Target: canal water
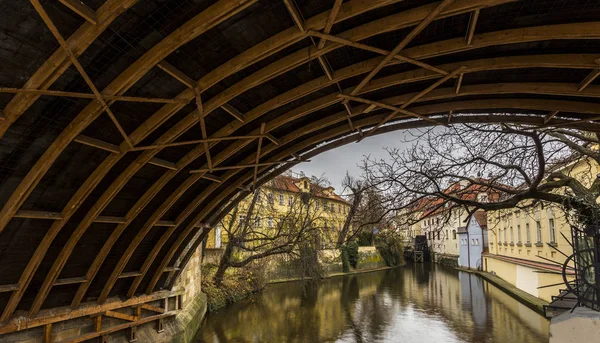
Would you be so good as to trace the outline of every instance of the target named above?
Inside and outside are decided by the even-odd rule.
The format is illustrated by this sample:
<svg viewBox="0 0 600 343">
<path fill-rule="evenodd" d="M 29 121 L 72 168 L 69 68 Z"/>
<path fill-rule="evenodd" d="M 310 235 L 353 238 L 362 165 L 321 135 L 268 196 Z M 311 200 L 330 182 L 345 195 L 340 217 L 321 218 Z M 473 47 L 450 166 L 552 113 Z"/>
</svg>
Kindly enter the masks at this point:
<svg viewBox="0 0 600 343">
<path fill-rule="evenodd" d="M 549 322 L 541 316 L 492 285 L 475 275 L 437 265 L 425 264 L 408 264 L 400 268 L 327 279 L 317 285 L 294 282 L 272 285 L 252 298 L 239 302 L 216 313 L 209 314 L 197 334 L 194 342 L 220 343 L 225 342 L 398 342 L 402 343 L 421 342 L 492 342 L 507 343 L 548 342 Z"/>
</svg>

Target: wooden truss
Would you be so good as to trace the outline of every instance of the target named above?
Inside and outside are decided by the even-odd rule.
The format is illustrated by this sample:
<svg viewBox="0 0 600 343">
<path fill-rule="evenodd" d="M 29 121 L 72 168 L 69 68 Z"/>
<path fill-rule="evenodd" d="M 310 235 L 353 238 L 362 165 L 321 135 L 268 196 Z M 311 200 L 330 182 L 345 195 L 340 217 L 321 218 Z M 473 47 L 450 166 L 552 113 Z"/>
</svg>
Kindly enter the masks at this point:
<svg viewBox="0 0 600 343">
<path fill-rule="evenodd" d="M 71 304 L 75 309 L 83 307 L 87 292 L 120 236 L 159 193 L 182 170 L 190 171 L 164 202 L 155 208 L 121 254 L 101 292 L 98 302 L 105 306 L 117 280 L 129 283 L 128 298 L 138 293 L 144 279 L 149 281 L 143 291 L 153 295 L 161 276 L 169 272 L 174 279 L 185 265 L 187 257 L 176 263 L 183 247 L 197 245 L 215 223 L 206 223 L 207 218 L 240 189 L 251 190 L 272 169 L 306 161 L 312 156 L 305 152 L 324 142 L 334 145 L 359 140 L 394 129 L 474 121 L 495 122 L 508 119 L 495 116 L 461 116 L 462 111 L 474 110 L 505 109 L 545 111 L 546 116 L 510 117 L 515 122 L 536 125 L 580 127 L 600 118 L 600 111 L 590 99 L 600 98 L 600 88 L 592 82 L 600 75 L 597 54 L 519 55 L 486 58 L 434 65 L 423 61 L 491 46 L 562 39 L 600 38 L 600 26 L 596 23 L 572 23 L 477 33 L 476 26 L 482 10 L 514 0 L 489 0 L 439 1 L 369 22 L 345 32 L 330 34 L 335 24 L 400 0 L 382 1 L 336 0 L 332 8 L 311 18 L 304 18 L 293 1 L 284 0 L 295 25 L 224 63 L 198 80 L 194 80 L 164 60 L 173 51 L 252 5 L 257 0 L 220 1 L 194 17 L 158 43 L 123 72 L 103 90 L 98 90 L 78 61 L 78 57 L 117 17 L 137 2 L 109 0 L 96 13 L 76 0 L 60 1 L 86 21 L 70 38 L 62 37 L 38 0 L 30 1 L 61 46 L 22 89 L 0 88 L 0 92 L 16 94 L 3 112 L 4 120 L 0 121 L 0 137 L 41 96 L 58 96 L 92 100 L 50 146 L 22 180 L 0 212 L 0 234 L 11 220 L 43 219 L 52 223 L 16 284 L 0 285 L 0 292 L 11 293 L 0 319 L 0 332 L 7 325 L 54 240 L 92 192 L 127 153 L 140 152 L 102 193 L 72 232 L 48 271 L 30 310 L 31 317 L 38 315 L 52 287 L 70 284 L 79 286 Z M 89 176 L 60 212 L 23 209 L 23 204 L 63 151 L 73 142 L 105 151 L 107 156 Z M 229 103 L 238 96 L 298 66 L 317 60 L 325 75 L 283 93 L 243 114 Z M 531 82 L 470 85 L 467 73 L 508 70 L 519 68 L 568 68 L 589 70 L 590 74 L 579 84 Z M 85 274 L 74 278 L 59 278 L 69 258 L 83 235 L 95 223 L 114 224 L 113 230 Z M 161 168 L 161 175 L 122 217 L 106 216 L 102 212 L 137 173 L 148 164 Z M 122 95 L 155 66 L 187 87 L 173 99 L 134 97 Z M 409 48 L 409 43 L 433 21 L 461 14 L 470 14 L 466 36 Z M 109 107 L 117 101 L 162 103 L 162 107 L 134 131 L 126 134 Z M 304 39 L 311 39 L 310 46 L 267 65 L 207 100 L 203 92 L 242 69 L 251 66 Z M 366 50 L 381 56 L 332 71 L 325 56 L 342 46 Z M 117 145 L 83 135 L 83 131 L 103 112 L 107 113 L 121 134 L 123 142 Z M 70 64 L 74 65 L 89 86 L 91 93 L 57 91 L 49 89 Z M 125 272 L 125 268 L 151 229 L 161 226 L 161 237 L 135 272 Z M 362 43 L 366 38 L 407 28 L 413 29 L 390 51 Z M 313 100 L 267 121 L 265 116 L 274 110 L 336 84 L 340 91 Z M 403 84 L 407 85 L 430 80 L 431 86 L 386 99 L 372 100 L 371 92 Z M 140 144 L 176 113 L 193 101 L 195 109 L 148 146 Z M 340 111 L 283 134 L 277 130 L 330 106 L 338 106 Z M 220 108 L 232 122 L 213 133 L 207 131 L 206 117 Z M 182 209 L 177 209 L 175 219 L 164 217 L 198 181 L 207 185 Z M 192 146 L 190 152 L 176 162 L 156 157 L 161 150 L 185 145 Z M 134 328 L 144 318 L 110 308 L 101 315 L 119 317 Z M 383 67 L 406 62 L 416 69 L 378 78 Z M 256 151 L 232 164 L 232 157 L 249 148 L 257 140 Z M 199 139 L 181 142 L 176 139 L 189 130 L 197 130 Z M 583 101 L 536 98 L 539 94 L 579 98 Z M 343 90 L 341 81 L 361 77 L 360 81 Z M 190 165 L 200 159 L 202 168 L 190 170 Z M 590 116 L 573 120 L 570 113 Z M 218 143 L 227 143 L 221 151 L 213 147 Z M 452 87 L 443 87 L 451 79 L 457 79 Z M 101 319 L 97 319 L 98 332 L 103 331 Z M 147 303 L 139 308 L 152 311 Z M 531 99 L 522 99 L 521 94 L 531 95 Z"/>
</svg>

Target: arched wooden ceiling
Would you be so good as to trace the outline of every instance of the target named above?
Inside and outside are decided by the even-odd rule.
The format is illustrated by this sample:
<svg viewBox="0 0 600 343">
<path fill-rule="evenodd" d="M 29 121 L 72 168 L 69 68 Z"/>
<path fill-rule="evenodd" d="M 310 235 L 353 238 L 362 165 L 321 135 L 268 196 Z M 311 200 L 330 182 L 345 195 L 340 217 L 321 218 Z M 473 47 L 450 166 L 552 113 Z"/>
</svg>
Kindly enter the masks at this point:
<svg viewBox="0 0 600 343">
<path fill-rule="evenodd" d="M 0 69 L 0 204 L 0 321 L 6 321 L 18 311 L 34 316 L 43 308 L 79 304 L 85 301 L 103 302 L 111 295 L 131 296 L 170 287 L 204 235 L 234 197 L 238 197 L 283 169 L 326 150 L 386 132 L 417 127 L 479 122 L 505 122 L 599 130 L 600 64 L 600 4 L 596 1 L 418 0 L 194 0 L 107 0 L 11 1 L 0 1 L 2 58 L 4 68 Z"/>
</svg>

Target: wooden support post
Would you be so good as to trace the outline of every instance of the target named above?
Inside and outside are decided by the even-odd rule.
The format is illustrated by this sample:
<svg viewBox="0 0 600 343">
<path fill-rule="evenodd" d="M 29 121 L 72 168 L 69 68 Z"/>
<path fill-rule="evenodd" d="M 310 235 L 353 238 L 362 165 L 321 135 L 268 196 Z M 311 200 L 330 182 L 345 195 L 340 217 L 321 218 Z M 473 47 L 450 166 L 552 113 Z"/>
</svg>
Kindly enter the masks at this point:
<svg viewBox="0 0 600 343">
<path fill-rule="evenodd" d="M 558 111 L 554 111 L 550 113 L 544 118 L 544 124 L 546 124 L 552 119 L 560 112 Z"/>
<path fill-rule="evenodd" d="M 448 118 L 447 123 L 450 124 L 453 113 L 453 110 L 450 110 L 448 114 Z"/>
<path fill-rule="evenodd" d="M 50 323 L 45 325 L 44 336 L 44 342 L 47 343 L 51 343 L 52 341 L 52 324 Z"/>
<path fill-rule="evenodd" d="M 130 333 L 129 342 L 135 342 L 137 341 L 137 337 L 136 332 L 137 332 L 137 328 L 136 326 L 132 326 L 131 328 L 130 326 Z"/>
<path fill-rule="evenodd" d="M 96 97 L 97 100 L 102 106 L 130 148 L 134 146 L 131 141 L 103 98 L 101 94 L 81 65 L 76 57 L 71 50 L 68 44 L 58 30 L 39 1 L 40 0 L 30 0 L 30 1 L 40 16 L 59 43 L 68 55 L 81 76 L 92 91 Z"/>
<path fill-rule="evenodd" d="M 164 332 L 163 319 L 164 318 L 159 318 L 157 321 L 157 332 L 160 333 Z"/>
<path fill-rule="evenodd" d="M 271 134 L 266 132 L 265 137 L 273 143 L 278 146 L 281 145 L 281 141 L 280 141 Z"/>
<path fill-rule="evenodd" d="M 174 147 L 186 145 L 195 145 L 204 143 L 217 142 L 225 140 L 250 140 L 255 139 L 261 137 L 258 135 L 250 135 L 246 136 L 233 136 L 215 137 L 211 137 L 204 139 L 195 140 L 179 142 L 168 143 L 162 144 L 155 144 L 147 146 L 138 146 L 131 149 L 130 151 L 138 151 L 158 149 L 162 149 L 170 147 Z"/>
<path fill-rule="evenodd" d="M 166 311 L 166 309 L 165 308 L 161 308 L 157 306 L 155 306 L 148 304 L 143 304 L 142 306 L 141 304 L 141 308 L 154 312 L 159 313 L 165 313 Z"/>
<path fill-rule="evenodd" d="M 98 315 L 93 317 L 94 324 L 94 328 L 96 332 L 98 332 L 102 331 L 102 315 Z"/>
<path fill-rule="evenodd" d="M 239 169 L 252 168 L 256 166 L 262 167 L 263 166 L 271 166 L 280 164 L 291 163 L 310 162 L 310 160 L 303 160 L 299 161 L 289 161 L 267 162 L 263 162 L 256 164 L 243 164 L 231 166 L 218 167 L 214 167 L 213 170 L 214 171 L 228 170 Z M 197 173 L 204 173 L 210 171 L 207 169 L 198 169 L 194 170 L 188 171 L 192 174 Z"/>
<path fill-rule="evenodd" d="M 373 104 L 371 104 L 362 112 L 364 113 L 368 113 L 377 108 L 377 105 Z"/>
<path fill-rule="evenodd" d="M 263 139 L 262 136 L 265 132 L 265 128 L 266 124 L 263 122 L 262 124 L 261 122 L 260 130 L 261 138 L 259 138 L 255 161 L 256 166 L 254 167 L 253 178 L 253 184 L 252 188 L 256 190 L 256 184 L 258 172 L 258 165 L 260 157 L 262 146 Z"/>
<path fill-rule="evenodd" d="M 465 73 L 460 73 L 456 81 L 455 86 L 455 94 L 457 94 L 459 93 L 463 78 L 464 74 Z"/>
<path fill-rule="evenodd" d="M 197 113 L 200 125 L 201 131 L 202 140 L 206 140 L 208 136 L 207 133 L 206 126 L 204 118 L 204 113 L 202 103 L 201 96 L 199 88 L 194 87 L 195 96 L 196 96 Z M 204 141 L 203 144 L 206 157 L 209 171 L 212 172 L 213 166 L 208 142 Z"/>
<path fill-rule="evenodd" d="M 87 21 L 94 25 L 98 24 L 97 23 L 97 17 L 95 12 L 85 4 L 78 0 L 59 0 L 61 3 L 82 17 Z"/>
<path fill-rule="evenodd" d="M 465 39 L 467 45 L 471 45 L 472 41 L 474 35 L 477 22 L 480 13 L 480 9 L 477 9 L 471 13 L 470 19 L 467 32 Z"/>
<path fill-rule="evenodd" d="M 346 117 L 351 131 L 355 131 L 355 128 L 352 122 L 351 116 L 352 117 L 353 115 L 352 110 L 348 102 L 343 102 L 343 106 L 345 107 L 347 114 L 347 116 Z"/>
</svg>

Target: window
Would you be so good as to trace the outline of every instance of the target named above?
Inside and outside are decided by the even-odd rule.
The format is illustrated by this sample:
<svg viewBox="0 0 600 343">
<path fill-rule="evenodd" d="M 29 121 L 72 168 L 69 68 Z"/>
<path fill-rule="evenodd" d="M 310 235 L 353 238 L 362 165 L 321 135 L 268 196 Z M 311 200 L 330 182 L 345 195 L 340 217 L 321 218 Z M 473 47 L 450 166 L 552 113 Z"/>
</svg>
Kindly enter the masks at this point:
<svg viewBox="0 0 600 343">
<path fill-rule="evenodd" d="M 518 225 L 517 226 L 517 242 L 520 243 L 521 243 L 521 228 L 520 224 Z"/>
<path fill-rule="evenodd" d="M 244 225 L 244 224 L 246 217 L 245 215 L 240 215 L 239 218 L 239 225 Z"/>
<path fill-rule="evenodd" d="M 262 219 L 261 221 L 261 216 L 260 218 L 259 216 L 255 218 L 254 226 L 257 228 L 260 228 L 262 226 L 261 223 Z"/>
<path fill-rule="evenodd" d="M 456 230 L 454 230 L 452 231 L 453 235 L 453 240 L 456 240 L 457 238 L 457 234 Z"/>
<path fill-rule="evenodd" d="M 440 231 L 437 231 L 437 240 L 440 240 Z"/>
<path fill-rule="evenodd" d="M 324 221 L 323 223 L 323 227 L 326 232 L 327 229 L 327 221 Z"/>
<path fill-rule="evenodd" d="M 262 193 L 259 191 L 257 195 L 257 202 L 261 202 L 262 198 Z"/>
<path fill-rule="evenodd" d="M 477 245 L 478 247 L 479 243 L 479 239 L 475 239 L 475 245 Z"/>
<path fill-rule="evenodd" d="M 541 223 L 538 219 L 536 222 L 537 234 L 537 243 L 541 243 L 542 241 L 542 230 Z"/>
<path fill-rule="evenodd" d="M 288 205 L 291 207 L 293 204 L 293 197 L 291 194 L 288 198 Z"/>
<path fill-rule="evenodd" d="M 339 203 L 338 206 L 338 213 L 342 213 L 342 207 Z"/>
<path fill-rule="evenodd" d="M 529 222 L 528 224 L 527 222 L 525 227 L 526 229 L 526 242 L 529 243 L 531 242 L 531 235 Z"/>
<path fill-rule="evenodd" d="M 507 239 L 506 236 L 507 232 L 507 228 L 505 227 L 503 230 L 503 242 L 506 243 L 507 243 Z"/>
<path fill-rule="evenodd" d="M 306 181 L 304 181 L 304 188 L 307 189 L 309 188 L 308 182 Z"/>
<path fill-rule="evenodd" d="M 319 210 L 320 209 L 320 205 L 319 201 L 316 201 L 315 204 L 316 210 Z"/>
<path fill-rule="evenodd" d="M 328 209 L 328 208 L 327 204 L 325 200 L 323 200 L 322 203 L 324 210 L 327 211 Z"/>
<path fill-rule="evenodd" d="M 549 221 L 549 236 L 551 244 L 556 242 L 556 235 L 554 218 L 550 218 Z"/>
<path fill-rule="evenodd" d="M 331 212 L 335 213 L 335 204 L 331 203 Z"/>
<path fill-rule="evenodd" d="M 283 194 L 279 194 L 279 205 L 283 206 L 284 204 L 284 196 Z"/>
<path fill-rule="evenodd" d="M 510 242 L 513 243 L 514 243 L 514 231 L 512 225 L 510 228 Z"/>
<path fill-rule="evenodd" d="M 268 198 L 268 202 L 269 204 L 273 204 L 274 202 L 274 200 L 273 193 L 268 193 L 267 198 Z"/>
<path fill-rule="evenodd" d="M 273 228 L 274 226 L 273 217 L 268 217 L 268 228 Z"/>
</svg>

